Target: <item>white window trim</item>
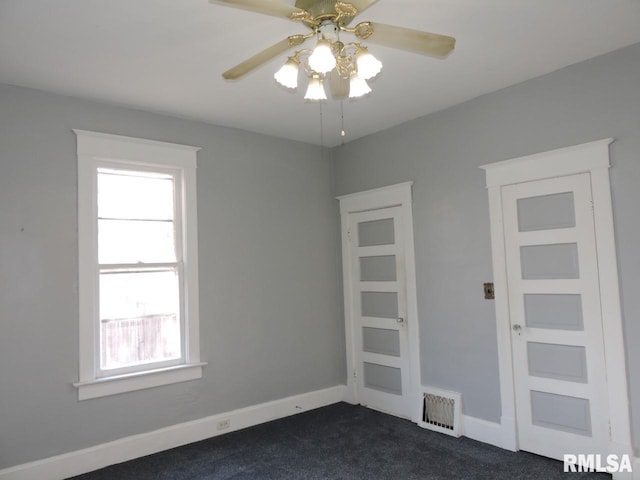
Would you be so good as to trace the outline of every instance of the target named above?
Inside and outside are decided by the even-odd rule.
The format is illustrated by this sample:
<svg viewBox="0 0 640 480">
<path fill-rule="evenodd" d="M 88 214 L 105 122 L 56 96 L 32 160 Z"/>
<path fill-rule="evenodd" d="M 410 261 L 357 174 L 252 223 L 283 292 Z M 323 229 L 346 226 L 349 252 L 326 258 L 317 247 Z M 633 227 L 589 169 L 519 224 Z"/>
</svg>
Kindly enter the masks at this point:
<svg viewBox="0 0 640 480">
<path fill-rule="evenodd" d="M 202 378 L 202 367 L 207 364 L 200 361 L 199 322 L 196 170 L 196 155 L 200 148 L 189 146 L 74 129 L 77 139 L 78 177 L 79 298 L 79 381 L 73 384 L 78 388 L 79 401 L 93 398 Z M 179 168 L 182 173 L 183 189 L 183 203 L 182 222 L 184 263 L 185 301 L 185 363 L 179 365 L 105 377 L 98 377 L 98 353 L 96 348 L 97 308 L 97 235 L 96 168 L 101 162 L 120 163 L 129 166 L 166 167 Z"/>
</svg>

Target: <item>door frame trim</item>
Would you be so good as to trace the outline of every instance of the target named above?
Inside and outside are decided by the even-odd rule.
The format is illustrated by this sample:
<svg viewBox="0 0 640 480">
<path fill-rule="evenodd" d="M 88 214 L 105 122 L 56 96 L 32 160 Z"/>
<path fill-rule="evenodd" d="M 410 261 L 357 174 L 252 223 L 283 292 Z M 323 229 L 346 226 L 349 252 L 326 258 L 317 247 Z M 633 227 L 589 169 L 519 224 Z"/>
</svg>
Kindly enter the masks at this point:
<svg viewBox="0 0 640 480">
<path fill-rule="evenodd" d="M 594 225 L 598 256 L 603 332 L 608 391 L 609 415 L 611 434 L 609 441 L 610 453 L 633 455 L 630 426 L 629 402 L 617 263 L 609 171 L 610 166 L 609 146 L 615 139 L 609 138 L 601 140 L 480 166 L 485 171 L 489 202 L 493 269 L 495 289 L 495 301 L 502 414 L 503 447 L 514 451 L 519 449 L 517 434 L 510 326 L 506 267 L 502 204 L 502 187 L 512 184 L 583 173 L 590 173 L 594 213 Z"/>
<path fill-rule="evenodd" d="M 419 325 L 417 301 L 412 203 L 412 181 L 336 197 L 340 203 L 342 256 L 345 328 L 346 361 L 347 367 L 347 384 L 345 400 L 355 404 L 359 402 L 354 375 L 355 369 L 355 352 L 353 347 L 354 321 L 352 308 L 351 269 L 351 250 L 346 233 L 349 228 L 349 214 L 400 206 L 404 220 L 402 224 L 404 241 L 407 311 L 407 326 L 413 334 L 408 336 L 409 348 L 408 356 L 410 384 L 407 391 L 411 402 L 411 420 L 416 423 L 421 419 L 421 407 L 419 395 L 421 382 L 419 336 Z"/>
</svg>

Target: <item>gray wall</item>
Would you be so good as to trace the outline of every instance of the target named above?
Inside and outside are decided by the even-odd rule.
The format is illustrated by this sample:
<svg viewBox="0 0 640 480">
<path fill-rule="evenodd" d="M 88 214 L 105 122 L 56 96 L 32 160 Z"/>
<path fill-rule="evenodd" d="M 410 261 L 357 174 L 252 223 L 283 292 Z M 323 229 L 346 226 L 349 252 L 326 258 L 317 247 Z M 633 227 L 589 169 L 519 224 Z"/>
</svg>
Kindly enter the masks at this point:
<svg viewBox="0 0 640 480">
<path fill-rule="evenodd" d="M 420 323 L 422 383 L 462 391 L 464 413 L 491 421 L 499 421 L 501 412 L 499 392 L 497 348 L 493 302 L 482 299 L 482 283 L 492 279 L 488 202 L 483 173 L 479 165 L 609 137 L 617 139 L 611 148 L 613 167 L 611 171 L 617 244 L 635 448 L 640 448 L 640 350 L 636 347 L 640 336 L 640 296 L 637 292 L 640 287 L 640 215 L 640 45 L 635 45 L 482 97 L 335 149 L 335 194 L 340 195 L 410 180 L 414 181 L 414 217 Z"/>
<path fill-rule="evenodd" d="M 405 181 L 415 180 L 414 214 L 423 383 L 462 391 L 465 414 L 498 422 L 500 409 L 494 305 L 482 299 L 482 283 L 492 279 L 487 197 L 479 165 L 612 136 L 612 182 L 635 443 L 640 448 L 640 351 L 634 348 L 639 338 L 640 216 L 640 44 L 471 101 L 333 150 L 333 167 L 320 148 L 204 124 L 9 86 L 0 86 L 0 469 L 237 408 L 345 382 L 345 365 L 337 251 L 339 244 L 337 209 L 332 196 Z M 71 384 L 78 376 L 77 221 L 75 139 L 71 127 L 200 146 L 198 176 L 202 358 L 209 362 L 201 380 L 80 402 Z"/>
<path fill-rule="evenodd" d="M 8 86 L 0 86 L 0 469 L 225 411 L 344 383 L 345 356 L 336 267 L 338 221 L 332 198 L 332 180 L 330 156 L 317 147 L 189 121 Z M 201 341 L 202 359 L 209 363 L 201 380 L 80 402 L 71 383 L 78 380 L 77 193 L 75 138 L 71 127 L 199 146 L 198 181 Z"/>
</svg>

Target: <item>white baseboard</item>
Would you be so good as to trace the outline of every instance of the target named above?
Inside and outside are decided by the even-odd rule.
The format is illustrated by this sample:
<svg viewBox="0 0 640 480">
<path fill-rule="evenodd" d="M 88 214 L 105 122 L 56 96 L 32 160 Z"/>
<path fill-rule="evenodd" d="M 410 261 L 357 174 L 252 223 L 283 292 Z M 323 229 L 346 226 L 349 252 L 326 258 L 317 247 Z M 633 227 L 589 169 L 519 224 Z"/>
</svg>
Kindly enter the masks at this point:
<svg viewBox="0 0 640 480">
<path fill-rule="evenodd" d="M 466 415 L 462 415 L 462 435 L 475 440 L 502 448 L 504 448 L 503 435 L 503 428 L 499 423 L 491 422 L 486 420 L 480 419 Z"/>
<path fill-rule="evenodd" d="M 496 446 L 511 451 L 516 451 L 514 437 L 512 433 L 514 430 L 510 425 L 510 419 L 502 417 L 502 421 L 507 425 L 501 425 L 500 423 L 490 422 L 485 420 L 472 417 L 463 414 L 461 418 L 462 424 L 462 435 L 478 441 Z M 613 480 L 640 480 L 640 457 L 632 457 L 632 473 L 617 473 L 613 475 Z M 630 448 L 620 448 L 612 451 L 630 451 Z"/>
<path fill-rule="evenodd" d="M 0 470 L 0 480 L 61 480 L 115 464 L 227 433 L 342 401 L 346 395 L 345 386 L 341 385 L 325 389 L 285 398 L 200 419 L 175 425 L 150 432 L 132 436 L 84 449 Z M 229 427 L 219 430 L 218 422 L 229 421 Z"/>
</svg>

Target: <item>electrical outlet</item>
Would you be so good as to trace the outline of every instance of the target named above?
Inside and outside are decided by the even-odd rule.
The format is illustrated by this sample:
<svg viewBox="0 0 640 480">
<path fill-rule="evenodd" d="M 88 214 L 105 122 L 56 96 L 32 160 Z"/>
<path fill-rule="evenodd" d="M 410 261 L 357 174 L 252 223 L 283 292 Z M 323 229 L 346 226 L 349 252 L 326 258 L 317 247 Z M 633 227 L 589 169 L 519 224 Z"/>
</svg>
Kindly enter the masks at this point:
<svg viewBox="0 0 640 480">
<path fill-rule="evenodd" d="M 218 422 L 217 421 L 216 428 L 218 431 L 223 430 L 230 428 L 230 420 L 228 419 L 224 420 L 222 420 Z"/>
</svg>

